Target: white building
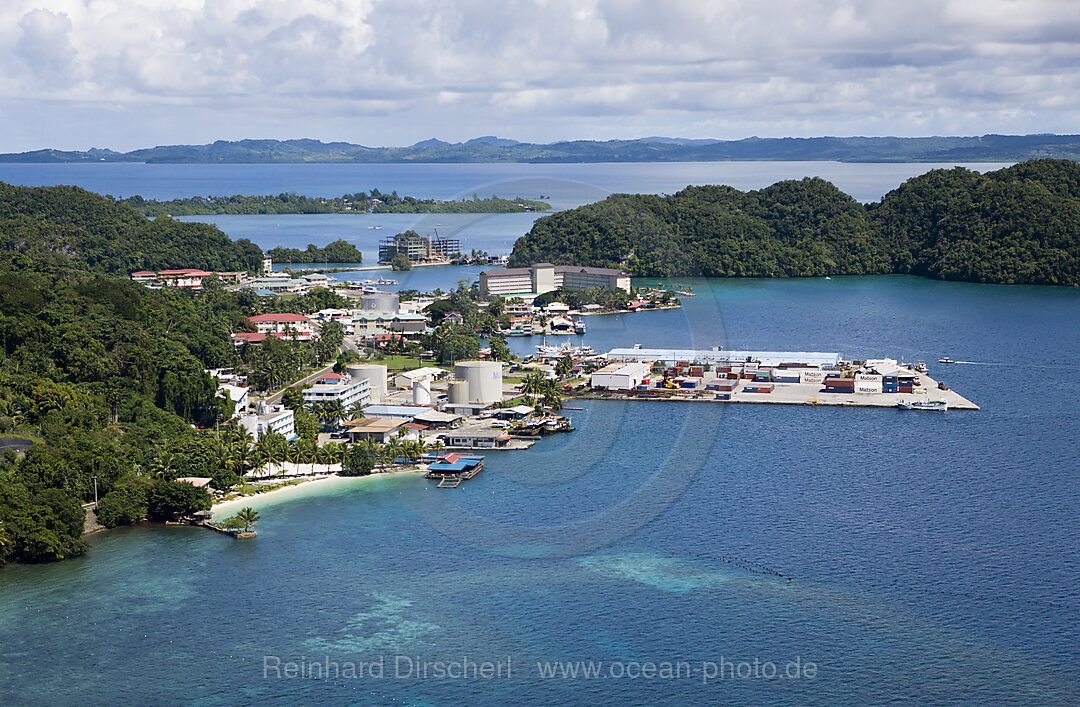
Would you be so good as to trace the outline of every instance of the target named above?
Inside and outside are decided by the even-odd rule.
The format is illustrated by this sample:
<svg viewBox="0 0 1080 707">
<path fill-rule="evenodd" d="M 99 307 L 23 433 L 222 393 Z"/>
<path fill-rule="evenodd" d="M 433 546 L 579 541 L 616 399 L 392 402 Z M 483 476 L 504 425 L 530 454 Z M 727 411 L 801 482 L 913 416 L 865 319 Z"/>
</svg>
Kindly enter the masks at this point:
<svg viewBox="0 0 1080 707">
<path fill-rule="evenodd" d="M 230 384 L 220 384 L 218 388 L 218 392 L 221 397 L 226 397 L 234 403 L 234 417 L 245 413 L 248 406 L 249 398 L 249 388 Z"/>
<path fill-rule="evenodd" d="M 269 313 L 248 318 L 256 327 L 259 333 L 270 334 L 284 334 L 289 338 L 294 338 L 300 341 L 308 341 L 318 337 L 314 324 L 307 316 L 290 313 Z"/>
<path fill-rule="evenodd" d="M 479 282 L 481 295 L 494 295 L 508 296 L 515 295 L 538 295 L 561 288 L 576 289 L 586 289 L 601 287 L 630 291 L 630 274 L 622 270 L 576 266 L 556 266 L 550 263 L 539 263 L 527 268 L 492 269 L 481 272 Z"/>
<path fill-rule="evenodd" d="M 615 362 L 607 365 L 591 374 L 590 379 L 590 387 L 612 390 L 627 390 L 632 389 L 641 384 L 650 374 L 651 366 L 650 362 Z"/>
<path fill-rule="evenodd" d="M 335 374 L 334 378 L 325 377 L 319 379 L 312 387 L 303 389 L 303 400 L 307 403 L 340 401 L 345 408 L 350 408 L 357 403 L 367 404 L 370 400 L 370 381 L 366 379 L 346 380 Z"/>
<path fill-rule="evenodd" d="M 796 363 L 828 370 L 836 369 L 842 359 L 841 353 L 732 350 L 709 349 L 705 350 L 645 348 L 636 346 L 632 348 L 616 348 L 608 352 L 607 359 L 615 361 L 656 361 L 671 365 L 683 362 L 694 364 L 740 365 L 749 361 L 765 366 L 778 366 L 784 363 Z"/>
<path fill-rule="evenodd" d="M 449 372 L 445 370 L 435 367 L 422 367 L 397 374 L 394 378 L 394 385 L 398 388 L 411 390 L 414 382 L 422 380 L 426 380 L 429 383 L 440 378 Z"/>
<path fill-rule="evenodd" d="M 282 434 L 288 441 L 297 438 L 295 427 L 295 417 L 293 411 L 283 406 L 273 406 L 265 412 L 240 416 L 239 424 L 247 430 L 256 440 L 264 434 L 273 433 Z"/>
</svg>

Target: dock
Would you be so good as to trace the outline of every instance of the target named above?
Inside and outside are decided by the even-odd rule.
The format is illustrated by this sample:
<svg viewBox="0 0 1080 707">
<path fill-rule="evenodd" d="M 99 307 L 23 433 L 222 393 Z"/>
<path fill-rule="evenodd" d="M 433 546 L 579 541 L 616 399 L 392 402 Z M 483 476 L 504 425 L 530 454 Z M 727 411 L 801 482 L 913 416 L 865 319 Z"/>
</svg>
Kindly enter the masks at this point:
<svg viewBox="0 0 1080 707">
<path fill-rule="evenodd" d="M 978 405 L 950 388 L 941 389 L 938 381 L 923 373 L 919 373 L 920 384 L 910 393 L 898 393 L 826 392 L 820 383 L 770 383 L 768 392 L 748 392 L 746 388 L 757 388 L 753 381 L 740 380 L 732 391 L 723 393 L 698 389 L 668 389 L 588 391 L 566 394 L 570 398 L 593 399 L 641 400 L 681 402 L 823 406 L 896 408 L 898 402 L 933 401 L 944 401 L 950 410 L 981 410 Z"/>
<path fill-rule="evenodd" d="M 440 480 L 436 488 L 457 488 L 465 481 L 470 480 L 476 476 L 483 468 L 484 457 L 457 453 L 440 455 L 433 463 L 429 464 L 425 478 Z"/>
</svg>

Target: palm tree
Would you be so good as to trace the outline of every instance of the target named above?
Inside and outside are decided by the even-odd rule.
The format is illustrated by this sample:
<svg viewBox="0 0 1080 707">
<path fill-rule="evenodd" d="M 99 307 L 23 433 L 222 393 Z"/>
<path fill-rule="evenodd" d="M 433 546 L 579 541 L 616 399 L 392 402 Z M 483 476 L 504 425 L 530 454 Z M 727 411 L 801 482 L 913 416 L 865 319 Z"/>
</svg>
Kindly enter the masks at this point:
<svg viewBox="0 0 1080 707">
<path fill-rule="evenodd" d="M 311 464 L 311 474 L 313 474 L 319 448 L 316 440 L 301 439 L 298 443 L 303 455 L 303 462 Z"/>
<path fill-rule="evenodd" d="M 441 440 L 437 439 L 430 444 L 430 448 L 433 453 L 437 455 L 441 452 L 445 445 Z"/>
<path fill-rule="evenodd" d="M 295 465 L 295 470 L 298 475 L 299 472 L 299 465 L 305 461 L 307 457 L 303 439 L 290 443 L 286 455 L 286 460 Z"/>
<path fill-rule="evenodd" d="M 356 420 L 364 418 L 363 407 L 364 409 L 364 403 L 358 401 L 351 406 L 348 410 L 347 415 L 350 420 Z"/>
<path fill-rule="evenodd" d="M 148 463 L 148 469 L 153 477 L 165 479 L 175 470 L 175 465 L 173 455 L 164 449 L 157 452 Z"/>
<path fill-rule="evenodd" d="M 543 394 L 548 383 L 547 379 L 543 372 L 539 371 L 531 371 L 525 375 L 522 384 L 522 393 L 536 397 Z"/>
<path fill-rule="evenodd" d="M 325 445 L 320 446 L 316 443 L 311 457 L 312 461 L 312 474 L 314 474 L 314 467 L 316 462 L 324 466 L 328 466 L 329 462 L 330 454 L 329 450 L 327 450 Z"/>
<path fill-rule="evenodd" d="M 339 464 L 343 463 L 345 454 L 345 446 L 337 442 L 329 442 L 322 447 L 328 467 L 334 464 Z"/>
<path fill-rule="evenodd" d="M 327 418 L 327 424 L 337 429 L 340 425 L 342 419 L 346 414 L 346 407 L 340 399 L 336 399 L 325 402 L 325 410 Z"/>
<path fill-rule="evenodd" d="M 284 437 L 280 434 L 267 432 L 260 436 L 257 445 L 257 449 L 259 454 L 268 466 L 268 476 L 272 471 L 274 465 L 284 462 L 288 444 Z"/>
<path fill-rule="evenodd" d="M 404 450 L 404 443 L 400 436 L 393 436 L 386 446 L 391 461 L 394 461 L 401 456 Z"/>
<path fill-rule="evenodd" d="M 254 526 L 259 521 L 260 517 L 257 511 L 250 507 L 244 507 L 234 516 L 243 524 L 245 532 L 251 532 Z"/>
</svg>

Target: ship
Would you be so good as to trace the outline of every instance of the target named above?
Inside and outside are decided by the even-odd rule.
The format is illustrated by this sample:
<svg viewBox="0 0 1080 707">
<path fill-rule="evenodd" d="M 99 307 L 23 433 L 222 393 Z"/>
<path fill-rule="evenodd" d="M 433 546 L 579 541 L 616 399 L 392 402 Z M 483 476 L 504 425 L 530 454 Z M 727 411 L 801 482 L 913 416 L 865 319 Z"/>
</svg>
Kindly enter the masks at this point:
<svg viewBox="0 0 1080 707">
<path fill-rule="evenodd" d="M 898 401 L 896 406 L 900 409 L 905 410 L 936 411 L 947 411 L 948 406 L 945 401 L 936 400 L 934 401 L 914 401 L 912 402 Z"/>
<path fill-rule="evenodd" d="M 567 356 L 574 360 L 596 356 L 595 350 L 591 347 L 586 345 L 573 345 L 570 341 L 565 341 L 558 346 L 543 344 L 536 346 L 536 357 L 539 359 L 561 359 Z"/>
<path fill-rule="evenodd" d="M 574 328 L 575 333 L 579 335 L 584 335 L 586 332 L 586 326 L 584 320 L 580 318 L 576 318 L 573 322 Z"/>
</svg>

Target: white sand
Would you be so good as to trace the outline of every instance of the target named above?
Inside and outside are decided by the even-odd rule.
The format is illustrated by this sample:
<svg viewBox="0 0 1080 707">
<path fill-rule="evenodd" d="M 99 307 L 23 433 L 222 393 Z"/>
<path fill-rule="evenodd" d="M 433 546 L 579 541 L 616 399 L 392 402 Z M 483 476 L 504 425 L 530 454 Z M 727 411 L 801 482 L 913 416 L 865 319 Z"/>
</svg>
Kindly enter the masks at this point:
<svg viewBox="0 0 1080 707">
<path fill-rule="evenodd" d="M 301 483 L 293 484 L 262 493 L 239 497 L 215 503 L 212 508 L 214 519 L 219 520 L 244 507 L 258 508 L 273 504 L 279 501 L 300 498 L 350 486 L 360 487 L 374 479 L 389 474 L 411 473 L 422 474 L 422 470 L 410 469 L 406 470 L 394 470 L 355 477 L 347 477 L 335 475 L 315 477 L 308 479 L 300 479 Z"/>
</svg>

